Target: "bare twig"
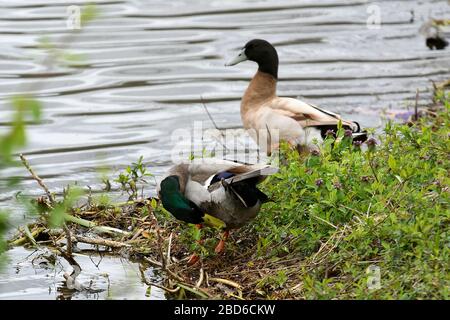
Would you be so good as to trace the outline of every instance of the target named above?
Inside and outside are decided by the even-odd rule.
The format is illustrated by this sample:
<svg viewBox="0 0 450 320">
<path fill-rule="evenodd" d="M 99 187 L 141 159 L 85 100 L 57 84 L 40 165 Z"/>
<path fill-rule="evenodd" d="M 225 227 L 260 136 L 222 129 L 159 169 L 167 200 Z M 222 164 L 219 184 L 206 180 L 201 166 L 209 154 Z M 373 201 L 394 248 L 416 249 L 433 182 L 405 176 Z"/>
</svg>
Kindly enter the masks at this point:
<svg viewBox="0 0 450 320">
<path fill-rule="evenodd" d="M 222 129 L 220 128 L 219 128 L 209 112 L 206 106 L 206 104 L 205 104 L 202 96 L 200 96 L 201 100 L 201 102 L 209 118 L 213 124 L 216 129 L 220 131 Z"/>
<path fill-rule="evenodd" d="M 63 275 L 66 280 L 66 284 L 69 289 L 83 290 L 85 288 L 75 280 L 82 270 L 81 267 L 73 257 L 72 242 L 72 236 L 70 230 L 64 222 L 63 229 L 65 233 L 66 239 L 66 251 L 58 247 L 57 248 L 61 255 L 71 266 L 73 270 L 71 274 L 66 273 Z"/>
<path fill-rule="evenodd" d="M 377 175 L 374 167 L 372 161 L 372 157 L 370 156 L 370 152 L 367 153 L 367 154 L 369 165 L 373 174 L 375 178 L 378 183 L 380 182 Z"/>
<path fill-rule="evenodd" d="M 437 102 L 437 98 L 436 100 L 437 94 L 438 89 L 435 81 L 434 80 L 430 80 L 432 84 L 433 88 L 432 100 L 433 104 L 436 104 Z"/>
<path fill-rule="evenodd" d="M 141 235 L 144 230 L 143 228 L 140 228 L 132 237 L 129 241 L 131 241 L 135 240 Z"/>
<path fill-rule="evenodd" d="M 213 124 L 215 128 L 215 129 L 219 131 L 222 137 L 223 141 L 227 141 L 226 140 L 224 133 L 223 133 L 221 128 L 219 128 L 211 115 L 208 110 L 206 104 L 205 104 L 202 96 L 200 96 L 201 100 L 201 102 L 209 118 Z M 220 141 L 219 142 L 228 152 L 228 149 L 225 144 Z"/>
<path fill-rule="evenodd" d="M 210 297 L 210 295 L 206 292 L 203 290 L 199 288 L 192 287 L 184 283 L 177 283 L 178 286 L 202 298 L 206 299 Z"/>
<path fill-rule="evenodd" d="M 145 276 L 142 266 L 139 267 L 142 279 L 147 285 L 157 287 L 170 293 L 175 293 L 177 292 L 182 288 L 199 296 L 203 298 L 209 298 L 209 294 L 203 290 L 198 287 L 192 287 L 188 284 L 181 278 L 165 267 L 164 270 L 168 273 L 169 277 L 172 277 L 175 281 L 176 279 L 176 284 L 177 288 L 173 289 L 165 287 L 165 286 L 148 281 Z M 148 258 L 144 258 L 149 262 L 154 263 L 154 261 Z"/>
<path fill-rule="evenodd" d="M 149 281 L 146 277 L 143 270 L 142 266 L 139 266 L 139 270 L 141 275 L 141 278 L 144 283 L 149 286 L 153 286 L 161 289 L 170 293 L 175 293 L 179 291 L 180 289 L 180 287 L 174 288 L 176 289 L 171 289 L 159 284 Z"/>
<path fill-rule="evenodd" d="M 348 210 L 350 210 L 354 212 L 360 216 L 364 218 L 365 217 L 364 213 L 361 212 L 355 209 L 344 205 L 341 205 L 339 206 Z M 359 221 L 362 222 L 362 220 Z M 369 209 L 370 211 L 370 206 Z M 356 215 L 355 217 L 357 217 Z"/>
<path fill-rule="evenodd" d="M 195 287 L 198 288 L 200 287 L 203 282 L 204 278 L 204 272 L 203 268 L 200 268 L 200 272 L 199 279 L 196 284 Z"/>
<path fill-rule="evenodd" d="M 99 245 L 114 248 L 132 247 L 131 246 L 131 245 L 124 243 L 116 241 L 106 239 L 98 238 L 94 238 L 76 235 L 73 238 L 80 242 L 95 245 Z"/>
<path fill-rule="evenodd" d="M 172 241 L 173 233 L 171 233 L 169 237 L 168 244 L 166 260 L 166 265 L 169 266 L 171 261 L 171 251 Z"/>
<path fill-rule="evenodd" d="M 225 284 L 229 286 L 233 287 L 237 289 L 242 289 L 242 286 L 239 284 L 233 281 L 226 279 L 218 278 L 214 278 L 210 277 L 209 280 L 210 281 Z"/>
<path fill-rule="evenodd" d="M 73 257 L 72 252 L 72 238 L 71 233 L 69 229 L 65 223 L 64 222 L 63 227 L 66 237 L 66 254 L 71 257 Z"/>
<path fill-rule="evenodd" d="M 90 186 L 87 186 L 88 190 L 88 196 L 87 201 L 88 207 L 91 207 L 92 205 L 92 190 Z"/>
<path fill-rule="evenodd" d="M 161 235 L 160 234 L 160 230 L 156 230 L 156 232 L 158 239 L 158 250 L 162 264 L 162 269 L 164 269 L 165 270 L 167 266 L 166 259 L 163 252 L 163 240 Z"/>
<path fill-rule="evenodd" d="M 372 202 L 370 202 L 366 213 L 366 217 L 369 218 L 370 209 L 371 209 Z"/>
<path fill-rule="evenodd" d="M 338 229 L 338 227 L 334 225 L 330 222 L 320 217 L 313 214 L 309 214 L 313 217 L 327 224 L 335 229 Z"/>
<path fill-rule="evenodd" d="M 162 263 L 158 261 L 156 261 L 148 257 L 143 258 L 152 265 L 156 267 L 162 268 Z"/>
<path fill-rule="evenodd" d="M 172 271 L 164 266 L 164 268 L 162 264 L 162 263 L 156 261 L 150 258 L 146 257 L 144 257 L 145 260 L 151 264 L 158 267 L 162 268 L 162 270 L 166 272 L 168 275 L 170 277 L 177 281 L 181 282 L 185 282 L 183 278 L 176 274 Z"/>
<path fill-rule="evenodd" d="M 31 175 L 44 190 L 45 191 L 50 202 L 53 204 L 55 203 L 55 200 L 53 196 L 48 188 L 43 181 L 33 170 L 27 160 L 24 156 L 23 154 L 19 154 L 20 158 L 23 164 L 30 173 Z"/>
<path fill-rule="evenodd" d="M 347 225 L 346 224 L 342 230 L 342 231 L 333 234 L 327 241 L 324 245 L 322 245 L 318 252 L 314 255 L 311 262 L 314 264 L 316 264 L 320 263 L 338 246 L 345 234 L 347 229 Z M 334 244 L 330 247 L 320 256 L 320 254 L 323 250 L 322 249 L 328 246 L 328 243 L 332 242 L 336 237 L 337 239 Z"/>
<path fill-rule="evenodd" d="M 67 288 L 72 289 L 78 290 L 80 291 L 86 289 L 76 281 L 77 276 L 81 273 L 82 270 L 80 266 L 74 258 L 70 248 L 70 256 L 66 251 L 62 249 L 57 245 L 56 240 L 53 235 L 49 234 L 50 237 L 53 243 L 54 248 L 58 251 L 59 255 L 65 259 L 70 265 L 73 269 L 72 273 L 70 274 L 66 272 L 63 276 L 66 280 L 66 284 Z M 65 229 L 66 235 L 69 233 L 68 238 L 71 239 L 70 232 L 67 228 Z M 67 240 L 67 244 L 71 240 Z"/>
<path fill-rule="evenodd" d="M 419 93 L 419 89 L 416 89 L 416 95 L 415 104 L 415 108 L 414 121 L 417 121 L 418 119 L 418 109 Z"/>
</svg>

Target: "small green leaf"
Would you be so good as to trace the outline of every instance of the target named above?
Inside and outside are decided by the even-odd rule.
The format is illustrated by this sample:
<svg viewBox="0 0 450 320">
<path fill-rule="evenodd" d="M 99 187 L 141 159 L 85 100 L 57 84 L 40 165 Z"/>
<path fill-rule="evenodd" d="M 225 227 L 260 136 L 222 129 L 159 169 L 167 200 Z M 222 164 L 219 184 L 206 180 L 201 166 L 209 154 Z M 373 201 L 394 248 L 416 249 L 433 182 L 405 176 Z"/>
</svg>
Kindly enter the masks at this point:
<svg viewBox="0 0 450 320">
<path fill-rule="evenodd" d="M 64 214 L 65 216 L 65 206 L 62 204 L 58 204 L 50 213 L 48 220 L 49 227 L 52 228 L 56 228 L 61 227 L 65 219 Z"/>
<path fill-rule="evenodd" d="M 391 170 L 395 171 L 397 167 L 397 163 L 395 159 L 392 155 L 389 155 L 388 162 L 388 164 L 391 169 Z"/>
<path fill-rule="evenodd" d="M 154 209 L 158 208 L 157 207 L 157 202 L 155 198 L 152 198 L 151 201 L 151 207 Z"/>
</svg>

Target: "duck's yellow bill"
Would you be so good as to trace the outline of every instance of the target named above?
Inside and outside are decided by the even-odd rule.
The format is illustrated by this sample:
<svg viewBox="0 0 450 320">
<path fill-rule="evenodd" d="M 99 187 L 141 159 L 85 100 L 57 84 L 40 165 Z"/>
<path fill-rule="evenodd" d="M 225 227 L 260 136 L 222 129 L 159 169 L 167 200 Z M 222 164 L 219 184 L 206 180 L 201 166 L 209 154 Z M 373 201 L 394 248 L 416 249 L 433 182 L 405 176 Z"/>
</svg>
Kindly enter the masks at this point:
<svg viewBox="0 0 450 320">
<path fill-rule="evenodd" d="M 220 228 L 225 228 L 226 226 L 226 225 L 223 221 L 208 214 L 205 214 L 203 218 L 204 222 L 204 224 L 211 227 Z"/>
</svg>

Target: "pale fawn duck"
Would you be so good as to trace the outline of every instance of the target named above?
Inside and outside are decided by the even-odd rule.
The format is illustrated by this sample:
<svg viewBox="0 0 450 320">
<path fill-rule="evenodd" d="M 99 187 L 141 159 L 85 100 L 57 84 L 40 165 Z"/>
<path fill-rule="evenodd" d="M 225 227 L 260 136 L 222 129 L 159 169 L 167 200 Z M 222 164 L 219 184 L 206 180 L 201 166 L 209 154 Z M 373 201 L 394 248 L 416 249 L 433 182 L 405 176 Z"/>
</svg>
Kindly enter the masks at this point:
<svg viewBox="0 0 450 320">
<path fill-rule="evenodd" d="M 297 99 L 285 97 L 278 97 L 276 92 L 279 61 L 276 49 L 266 40 L 255 39 L 248 42 L 235 58 L 225 65 L 232 66 L 247 60 L 253 61 L 258 64 L 258 70 L 251 81 L 242 99 L 240 109 L 242 121 L 245 129 L 254 129 L 249 131 L 253 139 L 260 145 L 267 144 L 267 153 L 271 155 L 272 149 L 277 148 L 279 144 L 268 141 L 274 134 L 276 129 L 280 140 L 287 141 L 290 145 L 309 150 L 317 149 L 317 146 L 313 143 L 315 138 L 320 143 L 325 137 L 328 130 L 336 131 L 340 120 L 344 129 L 351 130 L 354 140 L 364 141 L 368 138 L 366 132 L 361 132 L 361 128 L 357 122 L 343 119 L 338 115 Z M 261 132 L 267 132 L 263 138 Z"/>
</svg>

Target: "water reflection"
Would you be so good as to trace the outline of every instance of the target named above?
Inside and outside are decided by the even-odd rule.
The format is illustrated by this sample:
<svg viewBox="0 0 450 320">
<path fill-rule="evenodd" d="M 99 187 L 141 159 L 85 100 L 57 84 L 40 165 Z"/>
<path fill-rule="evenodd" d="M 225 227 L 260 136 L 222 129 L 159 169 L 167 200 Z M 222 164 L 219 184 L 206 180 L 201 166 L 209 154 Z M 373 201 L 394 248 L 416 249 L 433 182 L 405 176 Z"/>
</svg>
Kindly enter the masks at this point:
<svg viewBox="0 0 450 320">
<path fill-rule="evenodd" d="M 64 272 L 70 273 L 72 269 L 66 261 L 47 250 L 30 250 L 18 247 L 9 251 L 10 263 L 0 271 L 0 299 L 59 299 L 63 300 L 80 299 L 164 299 L 164 294 L 162 290 L 152 287 L 149 295 L 148 286 L 141 282 L 139 264 L 130 261 L 93 250 L 89 253 L 88 249 L 74 255 L 76 259 L 83 269 L 77 280 L 85 289 L 80 291 L 67 288 Z M 152 270 L 146 270 L 146 277 L 156 282 L 160 280 L 159 276 L 154 274 Z"/>
</svg>

